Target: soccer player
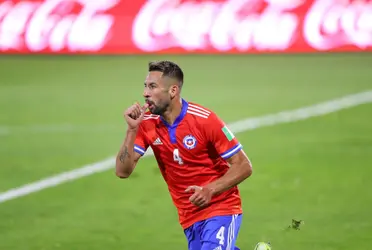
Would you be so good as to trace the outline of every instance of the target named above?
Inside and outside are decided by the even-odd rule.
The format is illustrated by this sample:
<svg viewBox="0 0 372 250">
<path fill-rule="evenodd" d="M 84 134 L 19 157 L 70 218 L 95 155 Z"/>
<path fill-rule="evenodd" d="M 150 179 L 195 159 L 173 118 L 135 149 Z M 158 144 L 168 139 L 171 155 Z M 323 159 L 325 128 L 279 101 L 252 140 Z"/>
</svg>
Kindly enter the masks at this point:
<svg viewBox="0 0 372 250">
<path fill-rule="evenodd" d="M 150 62 L 147 75 L 144 85 L 144 92 L 145 104 L 141 107 L 138 103 L 131 106 L 125 111 L 124 116 L 128 125 L 125 139 L 116 158 L 116 175 L 121 178 L 129 178 L 140 158 L 151 147 L 175 205 L 178 211 L 179 221 L 187 238 L 189 250 L 231 250 L 238 249 L 235 245 L 242 218 L 242 208 L 240 195 L 237 185 L 247 178 L 252 174 L 252 167 L 250 162 L 237 139 L 220 118 L 209 109 L 181 98 L 181 92 L 183 85 L 183 72 L 177 64 L 169 61 Z"/>
</svg>

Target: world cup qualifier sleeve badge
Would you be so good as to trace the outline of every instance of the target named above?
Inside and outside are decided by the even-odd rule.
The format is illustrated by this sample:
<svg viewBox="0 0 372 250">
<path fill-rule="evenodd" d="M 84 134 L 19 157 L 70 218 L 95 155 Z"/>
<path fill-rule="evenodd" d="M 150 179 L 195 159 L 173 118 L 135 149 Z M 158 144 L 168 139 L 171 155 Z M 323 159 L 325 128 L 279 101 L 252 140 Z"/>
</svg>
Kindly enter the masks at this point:
<svg viewBox="0 0 372 250">
<path fill-rule="evenodd" d="M 183 142 L 184 146 L 188 149 L 190 150 L 191 149 L 195 148 L 197 143 L 197 141 L 194 136 L 190 135 L 188 135 L 184 137 Z"/>
</svg>

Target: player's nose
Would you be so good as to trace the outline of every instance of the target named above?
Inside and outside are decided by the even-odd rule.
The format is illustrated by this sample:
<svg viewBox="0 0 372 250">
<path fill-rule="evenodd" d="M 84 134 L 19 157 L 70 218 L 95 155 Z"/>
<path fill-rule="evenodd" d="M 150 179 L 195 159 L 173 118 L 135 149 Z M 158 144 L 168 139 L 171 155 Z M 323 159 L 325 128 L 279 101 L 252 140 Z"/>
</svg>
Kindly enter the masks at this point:
<svg viewBox="0 0 372 250">
<path fill-rule="evenodd" d="M 144 97 L 146 98 L 150 97 L 150 94 L 147 88 L 145 88 L 143 94 Z"/>
</svg>

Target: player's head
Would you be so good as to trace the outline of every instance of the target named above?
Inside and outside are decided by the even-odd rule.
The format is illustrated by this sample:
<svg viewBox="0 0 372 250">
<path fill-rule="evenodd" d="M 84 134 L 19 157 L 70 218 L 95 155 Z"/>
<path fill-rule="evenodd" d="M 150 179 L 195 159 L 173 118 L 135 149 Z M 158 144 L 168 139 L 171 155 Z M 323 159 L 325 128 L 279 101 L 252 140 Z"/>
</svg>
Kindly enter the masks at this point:
<svg viewBox="0 0 372 250">
<path fill-rule="evenodd" d="M 175 63 L 168 61 L 158 61 L 156 62 L 150 62 L 148 69 L 149 72 L 146 78 L 145 83 L 144 96 L 146 101 L 149 105 L 149 109 L 151 113 L 158 115 L 162 115 L 173 102 L 180 100 L 180 95 L 183 83 L 183 72 L 179 66 Z"/>
</svg>

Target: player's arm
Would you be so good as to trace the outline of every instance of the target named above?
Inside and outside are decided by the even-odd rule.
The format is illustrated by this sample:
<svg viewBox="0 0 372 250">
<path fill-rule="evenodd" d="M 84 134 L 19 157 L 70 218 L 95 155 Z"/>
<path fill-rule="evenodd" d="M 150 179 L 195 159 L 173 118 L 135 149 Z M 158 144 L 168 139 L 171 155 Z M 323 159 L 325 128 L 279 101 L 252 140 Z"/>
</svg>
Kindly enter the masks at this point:
<svg viewBox="0 0 372 250">
<path fill-rule="evenodd" d="M 242 146 L 234 135 L 217 115 L 213 113 L 209 118 L 208 130 L 206 131 L 209 141 L 211 141 L 215 148 L 222 158 L 226 160 L 230 166 L 227 172 L 221 177 L 215 181 L 206 186 L 212 190 L 213 195 L 219 194 L 237 185 L 249 177 L 252 173 L 252 166 L 250 161 L 245 153 L 242 148 Z"/>
<path fill-rule="evenodd" d="M 213 182 L 209 183 L 206 187 L 211 189 L 212 195 L 216 195 L 221 193 L 239 184 L 252 175 L 252 165 L 249 159 L 245 153 L 241 148 L 238 152 L 229 158 L 226 159 L 230 166 L 227 172 L 221 177 Z"/>
<path fill-rule="evenodd" d="M 137 103 L 130 107 L 125 111 L 124 116 L 128 126 L 125 138 L 116 157 L 116 175 L 121 178 L 128 178 L 133 171 L 139 159 L 145 152 L 148 145 L 146 142 L 145 134 L 140 124 L 144 117 L 145 111 L 149 105 L 146 104 L 142 107 Z"/>
<path fill-rule="evenodd" d="M 194 191 L 194 194 L 189 198 L 191 202 L 197 206 L 203 207 L 208 204 L 212 197 L 221 193 L 237 185 L 249 177 L 252 173 L 252 167 L 251 163 L 243 150 L 241 145 L 232 133 L 216 115 L 212 113 L 208 119 L 206 126 L 202 126 L 207 130 L 204 131 L 207 139 L 214 147 L 221 157 L 226 160 L 229 165 L 229 168 L 223 176 L 203 187 L 197 186 L 189 186 L 185 191 L 187 192 Z"/>
<path fill-rule="evenodd" d="M 129 129 L 128 128 L 125 139 L 116 157 L 116 175 L 121 178 L 127 178 L 130 176 L 134 169 L 137 163 L 141 156 L 142 155 L 138 153 L 134 150 L 135 146 L 135 141 L 137 134 L 137 130 Z"/>
</svg>

